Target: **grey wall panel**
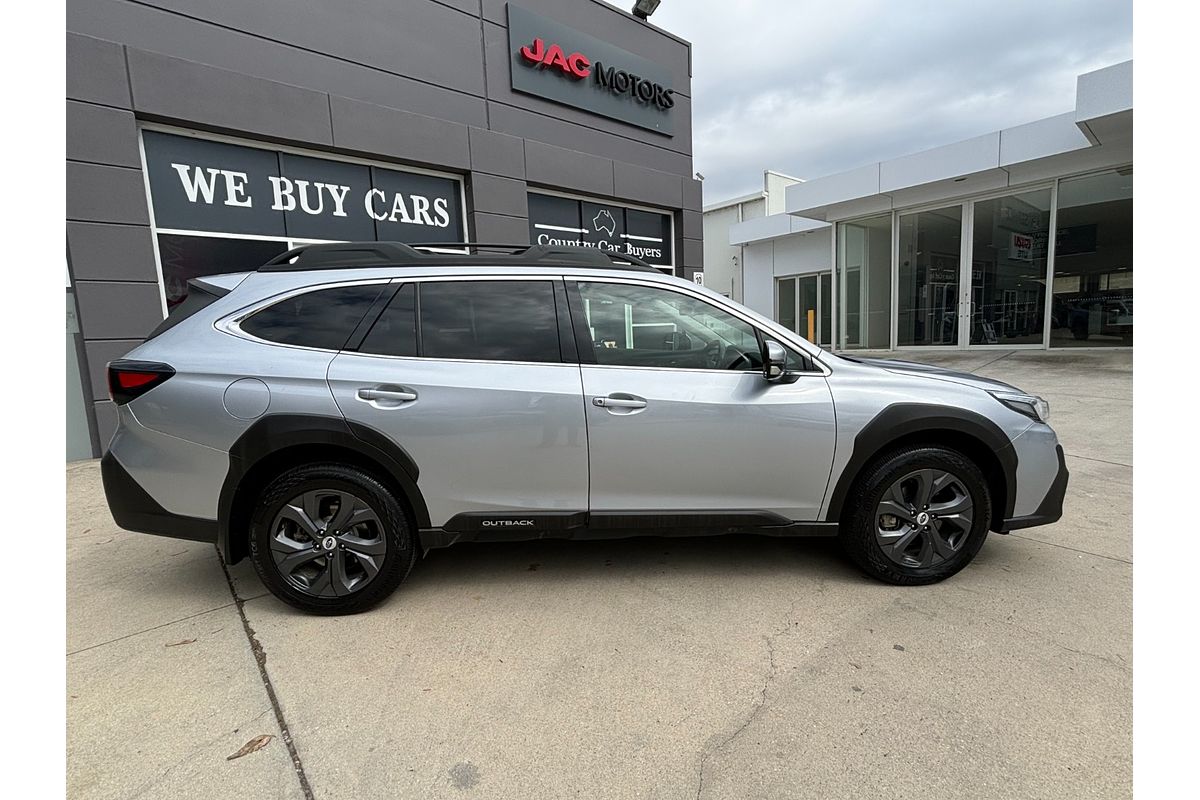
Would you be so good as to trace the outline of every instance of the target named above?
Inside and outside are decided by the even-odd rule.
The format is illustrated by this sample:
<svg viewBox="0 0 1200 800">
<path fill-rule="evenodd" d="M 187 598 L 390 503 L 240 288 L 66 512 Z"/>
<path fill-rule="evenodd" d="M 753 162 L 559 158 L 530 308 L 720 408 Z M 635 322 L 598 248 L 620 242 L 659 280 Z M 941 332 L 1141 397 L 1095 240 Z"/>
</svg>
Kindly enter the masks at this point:
<svg viewBox="0 0 1200 800">
<path fill-rule="evenodd" d="M 66 211 L 68 220 L 141 224 L 149 224 L 149 218 L 142 171 L 133 169 L 69 162 L 66 166 Z"/>
<path fill-rule="evenodd" d="M 68 32 L 66 40 L 66 97 L 123 108 L 131 108 L 131 102 L 123 48 L 118 44 Z"/>
<path fill-rule="evenodd" d="M 146 4 L 309 50 L 326 53 L 337 58 L 477 95 L 483 95 L 483 68 L 479 37 L 479 20 L 431 0 L 341 0 L 334 2 L 297 4 L 294 0 L 143 0 Z"/>
<path fill-rule="evenodd" d="M 612 196 L 614 192 L 613 177 L 613 162 L 609 159 L 530 140 L 525 142 L 526 175 L 529 182 L 607 196 Z"/>
<path fill-rule="evenodd" d="M 474 234 L 471 240 L 486 243 L 496 243 L 529 244 L 529 224 L 527 219 L 516 217 L 484 213 L 474 213 L 472 217 L 474 224 Z"/>
<path fill-rule="evenodd" d="M 691 175 L 691 156 L 605 132 L 584 127 L 503 104 L 488 103 L 492 129 L 569 149 L 585 151 L 608 159 L 614 159 L 682 175 Z M 527 172 L 532 167 L 527 158 Z"/>
<path fill-rule="evenodd" d="M 156 9 L 119 0 L 72 0 L 67 9 L 68 29 L 150 51 L 160 52 L 279 82 L 478 126 L 486 126 L 485 104 L 482 98 L 346 61 L 318 52 L 308 51 Z"/>
<path fill-rule="evenodd" d="M 619 136 L 649 142 L 657 146 L 685 153 L 691 153 L 691 103 L 685 95 L 677 97 L 675 107 L 669 111 L 674 135 L 668 136 L 562 104 L 511 90 L 511 54 L 507 29 L 487 22 L 484 30 L 487 49 L 488 74 L 487 95 L 490 101 L 530 110 L 565 121 L 607 132 Z M 591 85 L 575 86 L 581 93 L 596 91 Z M 593 78 L 586 78 L 583 83 L 589 83 Z"/>
<path fill-rule="evenodd" d="M 679 207 L 682 201 L 682 184 L 678 175 L 637 166 L 617 160 L 614 164 L 614 191 L 617 196 L 633 201 L 647 203 L 670 208 Z"/>
<path fill-rule="evenodd" d="M 703 206 L 703 183 L 689 175 L 683 179 L 683 208 L 694 211 L 701 211 Z"/>
<path fill-rule="evenodd" d="M 96 422 L 96 426 L 101 448 L 101 455 L 107 452 L 109 443 L 116 428 L 117 416 L 114 404 L 110 401 L 95 402 L 93 406 Z"/>
<path fill-rule="evenodd" d="M 131 112 L 87 103 L 68 101 L 66 105 L 66 159 L 102 164 L 140 168 L 141 164 L 138 148 L 135 118 Z"/>
<path fill-rule="evenodd" d="M 474 172 L 470 177 L 470 186 L 471 208 L 477 212 L 486 212 L 528 218 L 528 188 L 525 181 L 499 177 Z"/>
<path fill-rule="evenodd" d="M 144 340 L 138 339 L 120 340 L 85 341 L 85 348 L 92 394 L 94 398 L 100 399 L 108 396 L 107 378 L 107 366 L 108 362 L 121 358 L 140 344 Z"/>
<path fill-rule="evenodd" d="M 143 226 L 69 222 L 67 226 L 67 241 L 73 276 L 76 281 L 97 280 L 120 281 L 158 281 L 149 226 Z"/>
<path fill-rule="evenodd" d="M 334 143 L 339 148 L 395 157 L 414 163 L 424 163 L 442 168 L 469 168 L 470 154 L 467 126 L 456 123 L 340 97 L 331 97 L 330 104 L 334 127 Z"/>
<path fill-rule="evenodd" d="M 559 0 L 515 0 L 515 4 L 564 24 L 577 28 L 647 59 L 663 64 L 672 74 L 676 89 L 686 95 L 690 93 L 690 46 L 683 40 L 667 34 L 650 24 L 640 22 L 625 12 L 601 1 L 564 3 Z M 484 18 L 492 23 L 506 25 L 506 0 L 482 0 Z M 630 0 L 619 5 L 631 7 L 634 3 Z"/>
<path fill-rule="evenodd" d="M 137 113 L 288 140 L 322 144 L 332 144 L 328 98 L 324 94 L 189 61 L 131 48 L 127 52 L 135 109 Z"/>
<path fill-rule="evenodd" d="M 470 157 L 470 166 L 473 171 L 523 179 L 525 175 L 525 166 L 524 143 L 521 138 L 479 128 L 473 127 L 469 129 Z"/>
<path fill-rule="evenodd" d="M 697 239 L 685 238 L 683 241 L 683 255 L 682 264 L 688 267 L 703 268 L 703 244 L 701 240 Z"/>
<path fill-rule="evenodd" d="M 160 290 L 157 284 L 145 283 L 85 282 L 77 280 L 75 287 L 84 339 L 143 339 L 163 319 Z"/>
<path fill-rule="evenodd" d="M 682 234 L 684 238 L 703 239 L 703 215 L 700 211 L 684 210 L 682 213 Z"/>
</svg>

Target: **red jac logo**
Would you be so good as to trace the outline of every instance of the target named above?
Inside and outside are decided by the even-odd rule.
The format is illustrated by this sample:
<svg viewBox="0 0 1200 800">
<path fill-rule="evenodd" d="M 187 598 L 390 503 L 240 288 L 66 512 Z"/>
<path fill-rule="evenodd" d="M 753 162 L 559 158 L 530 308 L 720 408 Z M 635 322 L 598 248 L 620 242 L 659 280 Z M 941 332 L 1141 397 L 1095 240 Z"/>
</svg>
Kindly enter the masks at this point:
<svg viewBox="0 0 1200 800">
<path fill-rule="evenodd" d="M 552 44 L 547 48 L 542 38 L 535 38 L 532 44 L 522 47 L 520 51 L 522 58 L 534 65 L 538 65 L 556 69 L 569 76 L 578 79 L 587 78 L 591 73 L 591 63 L 589 59 L 578 51 L 567 56 L 558 44 Z"/>
</svg>

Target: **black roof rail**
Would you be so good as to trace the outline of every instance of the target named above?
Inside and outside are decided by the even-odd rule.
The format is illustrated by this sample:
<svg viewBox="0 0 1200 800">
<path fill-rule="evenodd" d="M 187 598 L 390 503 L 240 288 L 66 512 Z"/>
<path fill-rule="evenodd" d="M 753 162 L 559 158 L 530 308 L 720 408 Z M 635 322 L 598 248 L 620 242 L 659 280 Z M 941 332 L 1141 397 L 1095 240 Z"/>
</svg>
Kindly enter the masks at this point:
<svg viewBox="0 0 1200 800">
<path fill-rule="evenodd" d="M 650 271 L 661 274 L 661 270 L 634 256 L 581 246 L 557 246 L 455 242 L 416 243 L 386 242 L 347 242 L 303 245 L 281 254 L 259 268 L 259 272 L 283 272 L 343 268 L 362 268 L 376 266 L 476 266 L 537 266 L 556 267 L 573 266 Z"/>
</svg>

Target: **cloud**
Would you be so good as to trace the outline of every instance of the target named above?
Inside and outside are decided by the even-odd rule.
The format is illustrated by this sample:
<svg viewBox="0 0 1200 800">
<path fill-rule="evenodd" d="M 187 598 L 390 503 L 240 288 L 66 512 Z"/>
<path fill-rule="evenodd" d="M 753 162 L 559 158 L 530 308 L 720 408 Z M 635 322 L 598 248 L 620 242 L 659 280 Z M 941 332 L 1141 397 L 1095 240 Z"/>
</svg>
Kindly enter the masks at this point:
<svg viewBox="0 0 1200 800">
<path fill-rule="evenodd" d="M 761 170 L 771 168 L 803 178 L 816 177 L 974 136 L 1073 109 L 1076 75 L 1132 57 L 1132 6 L 1127 0 L 1010 0 L 1006 2 L 841 0 L 819 4 L 790 0 L 664 0 L 651 22 L 693 43 L 693 136 L 695 169 L 705 175 L 705 203 L 761 189 Z"/>
</svg>

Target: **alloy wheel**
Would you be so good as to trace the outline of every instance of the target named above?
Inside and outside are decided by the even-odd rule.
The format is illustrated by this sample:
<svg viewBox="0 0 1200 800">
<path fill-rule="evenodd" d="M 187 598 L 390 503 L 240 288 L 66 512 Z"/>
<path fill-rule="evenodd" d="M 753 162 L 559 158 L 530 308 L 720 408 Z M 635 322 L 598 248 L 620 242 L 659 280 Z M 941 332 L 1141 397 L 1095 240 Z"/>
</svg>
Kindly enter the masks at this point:
<svg viewBox="0 0 1200 800">
<path fill-rule="evenodd" d="M 951 473 L 936 469 L 922 469 L 908 473 L 892 484 L 879 502 L 875 514 L 876 540 L 883 551 L 894 563 L 911 568 L 923 568 L 935 566 L 953 557 L 967 540 L 973 524 L 974 503 L 963 482 Z"/>
<path fill-rule="evenodd" d="M 271 525 L 271 549 L 274 562 L 281 576 L 293 587 L 306 594 L 317 597 L 343 597 L 361 590 L 379 574 L 387 549 L 387 541 L 379 517 L 364 500 L 347 491 L 331 489 L 316 489 L 293 497 L 277 513 Z"/>
</svg>

